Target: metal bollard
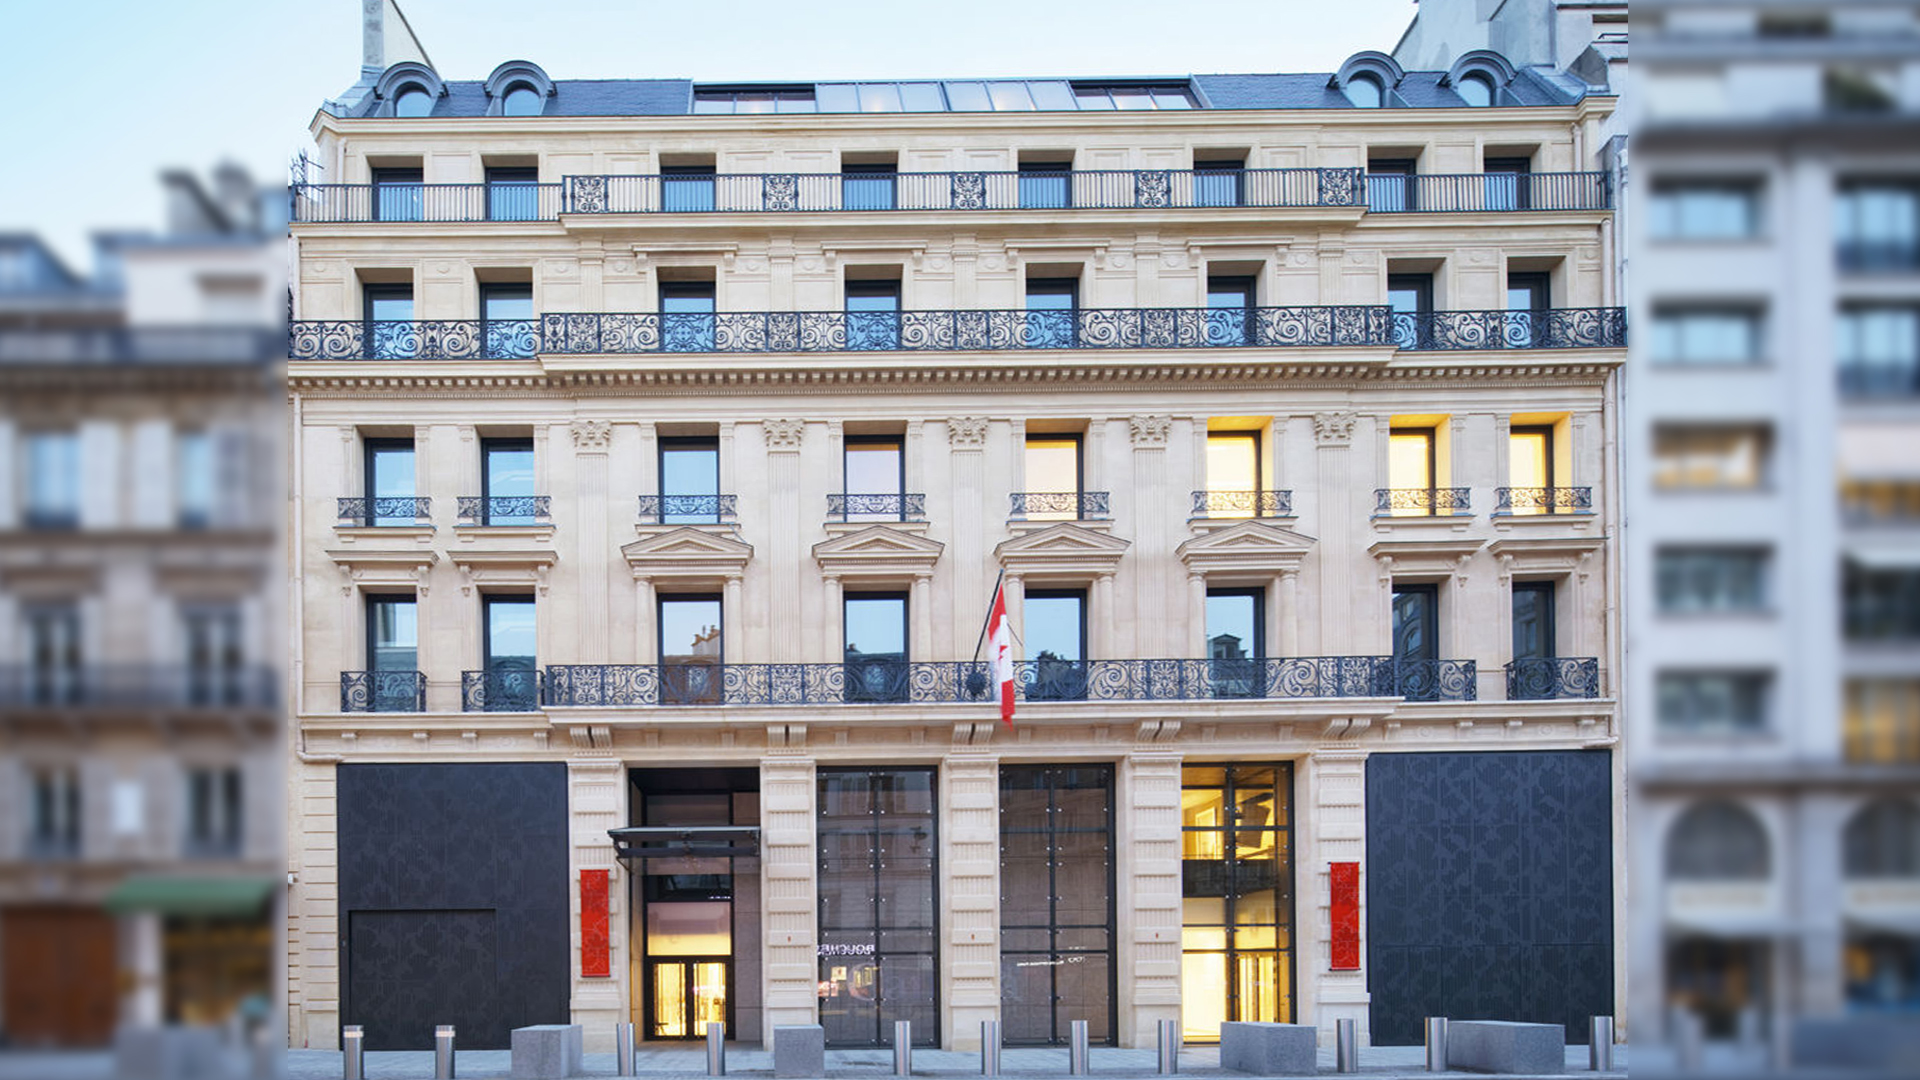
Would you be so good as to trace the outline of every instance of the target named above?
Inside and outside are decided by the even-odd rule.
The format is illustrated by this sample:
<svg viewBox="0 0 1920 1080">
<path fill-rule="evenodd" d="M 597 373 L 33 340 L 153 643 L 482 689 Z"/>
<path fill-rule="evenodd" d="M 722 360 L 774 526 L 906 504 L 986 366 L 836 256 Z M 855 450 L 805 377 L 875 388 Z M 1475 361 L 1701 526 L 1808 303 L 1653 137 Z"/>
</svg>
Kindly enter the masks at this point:
<svg viewBox="0 0 1920 1080">
<path fill-rule="evenodd" d="M 1589 1058 L 1590 1070 L 1595 1072 L 1610 1071 L 1614 1066 L 1614 1018 L 1610 1016 L 1595 1016 L 1590 1019 Z"/>
<path fill-rule="evenodd" d="M 1089 1075 L 1088 1025 L 1086 1020 L 1072 1020 L 1070 1024 L 1070 1074 L 1077 1076 Z"/>
<path fill-rule="evenodd" d="M 894 1075 L 903 1077 L 911 1074 L 912 1064 L 911 1021 L 894 1021 L 893 1044 Z"/>
<path fill-rule="evenodd" d="M 724 1024 L 710 1021 L 706 1026 L 707 1068 L 707 1076 L 725 1076 L 726 1070 L 724 1036 Z"/>
<path fill-rule="evenodd" d="M 365 1080 L 364 1049 L 364 1034 L 362 1025 L 347 1025 L 342 1030 L 343 1072 L 343 1080 Z"/>
<path fill-rule="evenodd" d="M 1175 1020 L 1158 1020 L 1157 1024 L 1158 1042 L 1158 1066 L 1157 1070 L 1160 1075 L 1172 1075 L 1178 1073 L 1178 1059 L 1182 1038 L 1179 1022 Z"/>
<path fill-rule="evenodd" d="M 634 1025 L 630 1022 L 615 1024 L 616 1058 L 616 1075 L 623 1077 L 634 1077 Z"/>
<path fill-rule="evenodd" d="M 435 1029 L 434 1040 L 435 1080 L 455 1080 L 455 1028 L 451 1025 L 438 1025 Z"/>
<path fill-rule="evenodd" d="M 996 1077 L 1000 1076 L 1001 1060 L 1001 1026 L 999 1021 L 986 1020 L 981 1022 L 981 1075 L 988 1077 Z"/>
<path fill-rule="evenodd" d="M 1336 1073 L 1355 1073 L 1359 1071 L 1358 1051 L 1357 1018 L 1339 1018 L 1335 1020 Z"/>
<path fill-rule="evenodd" d="M 1448 1070 L 1448 1020 L 1444 1017 L 1427 1017 L 1424 1024 L 1426 1070 L 1430 1072 L 1443 1072 Z"/>
</svg>

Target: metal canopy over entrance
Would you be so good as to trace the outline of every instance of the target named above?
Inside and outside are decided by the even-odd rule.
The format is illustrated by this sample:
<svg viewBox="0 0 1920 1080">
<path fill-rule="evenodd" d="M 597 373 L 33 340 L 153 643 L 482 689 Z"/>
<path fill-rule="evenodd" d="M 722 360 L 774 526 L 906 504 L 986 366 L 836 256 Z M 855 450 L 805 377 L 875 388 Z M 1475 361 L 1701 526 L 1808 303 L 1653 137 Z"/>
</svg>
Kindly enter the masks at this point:
<svg viewBox="0 0 1920 1080">
<path fill-rule="evenodd" d="M 635 826 L 607 830 L 616 848 L 616 857 L 625 860 L 657 858 L 751 858 L 758 856 L 759 827 L 755 826 Z"/>
</svg>

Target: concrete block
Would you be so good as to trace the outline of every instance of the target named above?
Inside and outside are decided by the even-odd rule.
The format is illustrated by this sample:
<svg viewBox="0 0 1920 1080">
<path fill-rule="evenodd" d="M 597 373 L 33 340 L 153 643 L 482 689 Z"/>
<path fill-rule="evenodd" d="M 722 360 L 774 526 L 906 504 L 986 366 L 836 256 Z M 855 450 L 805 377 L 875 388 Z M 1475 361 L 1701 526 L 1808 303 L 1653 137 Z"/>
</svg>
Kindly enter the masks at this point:
<svg viewBox="0 0 1920 1080">
<path fill-rule="evenodd" d="M 1475 1021 L 1451 1020 L 1448 1026 L 1447 1065 L 1452 1069 L 1504 1074 L 1557 1074 L 1566 1072 L 1565 1028 L 1561 1025 L 1479 1020 Z"/>
<path fill-rule="evenodd" d="M 512 1080 L 553 1080 L 580 1075 L 583 1070 L 584 1037 L 582 1025 L 536 1025 L 514 1029 L 510 1037 Z"/>
<path fill-rule="evenodd" d="M 781 1080 L 788 1078 L 821 1078 L 825 1076 L 824 1047 L 824 1028 L 819 1025 L 774 1026 L 773 1038 L 774 1075 Z"/>
<path fill-rule="evenodd" d="M 1883 1075 L 1920 1075 L 1920 1028 L 1904 1015 L 1803 1018 L 1793 1023 L 1791 1043 L 1791 1058 L 1794 1068 L 1871 1070 Z"/>
<path fill-rule="evenodd" d="M 1222 1022 L 1219 1059 L 1224 1069 L 1269 1076 L 1315 1075 L 1317 1071 L 1317 1030 L 1314 1026 L 1295 1024 L 1244 1022 Z"/>
</svg>

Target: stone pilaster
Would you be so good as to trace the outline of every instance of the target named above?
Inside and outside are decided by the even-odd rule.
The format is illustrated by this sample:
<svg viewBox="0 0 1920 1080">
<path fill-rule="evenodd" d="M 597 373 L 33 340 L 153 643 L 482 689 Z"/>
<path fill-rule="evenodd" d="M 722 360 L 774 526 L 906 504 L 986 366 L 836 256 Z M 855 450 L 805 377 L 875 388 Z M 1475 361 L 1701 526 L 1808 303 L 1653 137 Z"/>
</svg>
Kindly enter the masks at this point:
<svg viewBox="0 0 1920 1080">
<path fill-rule="evenodd" d="M 1118 1037 L 1123 1046 L 1154 1046 L 1158 1020 L 1178 1020 L 1180 1013 L 1182 902 L 1180 809 L 1181 757 L 1176 751 L 1139 748 L 1125 757 L 1119 779 L 1116 830 L 1117 873 L 1116 924 L 1119 1000 Z"/>
<path fill-rule="evenodd" d="M 1322 1044 L 1332 1042 L 1336 1018 L 1357 1019 L 1361 1044 L 1370 1044 L 1366 959 L 1366 876 L 1370 870 L 1365 855 L 1365 752 L 1321 749 L 1305 762 L 1296 778 L 1296 805 L 1305 810 L 1311 843 L 1303 846 L 1311 862 L 1296 870 L 1296 880 L 1306 876 L 1312 892 L 1296 905 L 1296 912 L 1310 913 L 1295 929 L 1295 952 L 1303 1000 L 1296 1003 L 1296 1022 L 1311 1022 L 1318 1027 Z M 1330 971 L 1331 883 L 1329 864 L 1335 861 L 1360 863 L 1361 969 L 1337 972 Z M 1306 999 L 1317 990 L 1317 1000 Z"/>
<path fill-rule="evenodd" d="M 588 1052 L 607 1052 L 613 1049 L 613 1024 L 630 1019 L 629 955 L 627 871 L 618 865 L 607 830 L 625 825 L 625 767 L 609 750 L 587 750 L 588 758 L 568 761 L 571 844 L 569 867 L 569 967 L 572 1023 L 584 1025 Z M 581 871 L 609 869 L 609 941 L 611 977 L 582 977 Z"/>
<path fill-rule="evenodd" d="M 762 931 L 765 947 L 762 980 L 764 1009 L 761 1039 L 769 1046 L 775 1026 L 817 1023 L 817 916 L 815 896 L 815 769 L 813 761 L 802 757 L 771 756 L 761 759 L 761 797 Z"/>
<path fill-rule="evenodd" d="M 949 756 L 942 771 L 942 877 L 944 958 L 948 981 L 942 996 L 947 1006 L 941 1044 L 956 1050 L 978 1050 L 981 1021 L 1000 1019 L 998 865 L 998 758 L 987 754 L 956 753 Z"/>
</svg>

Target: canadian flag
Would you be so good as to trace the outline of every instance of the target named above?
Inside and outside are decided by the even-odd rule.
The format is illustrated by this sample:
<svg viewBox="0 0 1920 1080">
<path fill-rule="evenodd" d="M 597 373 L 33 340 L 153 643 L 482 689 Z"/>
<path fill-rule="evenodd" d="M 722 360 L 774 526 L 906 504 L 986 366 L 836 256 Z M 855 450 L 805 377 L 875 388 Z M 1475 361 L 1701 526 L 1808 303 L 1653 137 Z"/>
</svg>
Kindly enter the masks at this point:
<svg viewBox="0 0 1920 1080">
<path fill-rule="evenodd" d="M 992 674 L 999 687 L 1002 720 L 1010 725 L 1014 714 L 1014 667 L 1012 649 L 1012 635 L 1005 605 L 1003 586 L 997 586 L 989 618 L 989 651 Z"/>
</svg>

